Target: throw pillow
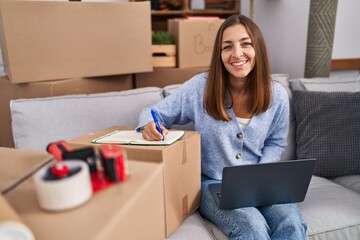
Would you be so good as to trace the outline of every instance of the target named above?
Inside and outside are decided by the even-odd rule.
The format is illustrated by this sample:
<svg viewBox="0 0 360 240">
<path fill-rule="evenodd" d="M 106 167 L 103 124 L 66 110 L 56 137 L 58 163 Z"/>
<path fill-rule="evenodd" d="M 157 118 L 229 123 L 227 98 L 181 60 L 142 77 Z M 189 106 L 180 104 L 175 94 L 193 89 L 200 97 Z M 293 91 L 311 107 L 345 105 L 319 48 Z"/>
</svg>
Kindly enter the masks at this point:
<svg viewBox="0 0 360 240">
<path fill-rule="evenodd" d="M 293 100 L 294 111 L 297 124 L 296 138 L 297 148 L 296 154 L 299 159 L 304 158 L 317 158 L 317 163 L 313 174 L 328 178 L 360 173 L 360 92 L 324 92 L 302 91 L 294 91 Z"/>
<path fill-rule="evenodd" d="M 312 91 L 331 92 L 337 91 L 346 92 L 355 92 L 360 91 L 360 77 L 343 77 L 321 78 L 309 78 L 291 79 L 289 83 L 292 90 Z"/>
</svg>

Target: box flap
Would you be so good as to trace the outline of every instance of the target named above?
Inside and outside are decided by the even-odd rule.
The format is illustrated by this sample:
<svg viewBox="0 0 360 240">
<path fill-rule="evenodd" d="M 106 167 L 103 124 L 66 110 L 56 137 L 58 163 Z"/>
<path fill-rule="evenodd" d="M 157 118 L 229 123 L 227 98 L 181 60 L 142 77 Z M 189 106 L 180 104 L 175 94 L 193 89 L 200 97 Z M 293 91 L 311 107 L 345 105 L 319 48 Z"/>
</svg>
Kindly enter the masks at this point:
<svg viewBox="0 0 360 240">
<path fill-rule="evenodd" d="M 9 148 L 0 147 L 0 190 L 3 195 L 9 192 L 23 181 L 32 176 L 35 172 L 48 163 L 53 160 L 53 156 L 49 154 L 41 152 L 37 152 L 24 150 L 20 150 Z"/>
</svg>

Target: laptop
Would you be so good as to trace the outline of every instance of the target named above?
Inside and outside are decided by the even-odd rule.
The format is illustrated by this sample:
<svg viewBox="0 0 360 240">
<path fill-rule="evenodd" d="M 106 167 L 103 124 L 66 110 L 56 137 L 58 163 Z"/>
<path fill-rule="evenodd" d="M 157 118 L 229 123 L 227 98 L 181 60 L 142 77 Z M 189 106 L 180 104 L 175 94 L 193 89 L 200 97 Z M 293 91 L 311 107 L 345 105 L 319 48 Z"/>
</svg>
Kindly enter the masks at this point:
<svg viewBox="0 0 360 240">
<path fill-rule="evenodd" d="M 301 202 L 304 200 L 313 172 L 315 167 L 316 159 L 303 159 L 299 160 L 282 161 L 269 163 L 245 165 L 225 167 L 223 169 L 222 183 L 214 184 L 209 184 L 209 188 L 219 208 L 224 210 L 229 209 L 234 209 L 244 207 L 256 207 L 276 204 Z"/>
</svg>

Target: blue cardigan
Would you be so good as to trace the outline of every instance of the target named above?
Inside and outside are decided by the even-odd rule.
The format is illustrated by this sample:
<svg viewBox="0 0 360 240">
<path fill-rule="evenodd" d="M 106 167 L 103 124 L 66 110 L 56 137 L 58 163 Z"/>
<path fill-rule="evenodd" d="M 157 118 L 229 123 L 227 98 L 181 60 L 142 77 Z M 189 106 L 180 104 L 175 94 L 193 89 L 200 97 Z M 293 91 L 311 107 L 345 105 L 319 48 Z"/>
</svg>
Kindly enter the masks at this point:
<svg viewBox="0 0 360 240">
<path fill-rule="evenodd" d="M 201 133 L 201 157 L 202 161 L 201 165 L 202 173 L 210 178 L 221 180 L 223 167 L 244 164 L 252 164 L 278 161 L 287 144 L 287 138 L 289 123 L 289 102 L 287 94 L 284 88 L 277 82 L 272 82 L 272 100 L 270 108 L 264 113 L 252 117 L 250 123 L 245 129 L 241 129 L 232 108 L 228 108 L 228 113 L 232 120 L 230 122 L 215 120 L 206 113 L 203 108 L 203 98 L 206 80 L 207 80 L 207 73 L 202 73 L 195 76 L 186 82 L 175 92 L 151 107 L 158 113 L 160 123 L 168 129 L 174 124 L 180 125 L 193 122 L 195 126 L 195 130 Z M 141 110 L 138 126 L 136 130 L 140 131 L 142 127 L 152 120 L 149 108 Z"/>
</svg>

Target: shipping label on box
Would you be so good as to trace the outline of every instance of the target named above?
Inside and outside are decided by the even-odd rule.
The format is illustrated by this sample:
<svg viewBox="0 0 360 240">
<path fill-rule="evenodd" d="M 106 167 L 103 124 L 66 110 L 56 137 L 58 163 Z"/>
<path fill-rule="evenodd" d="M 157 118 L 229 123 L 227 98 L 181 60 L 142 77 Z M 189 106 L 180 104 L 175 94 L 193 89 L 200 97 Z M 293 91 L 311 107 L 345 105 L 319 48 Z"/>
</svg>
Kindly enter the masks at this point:
<svg viewBox="0 0 360 240">
<path fill-rule="evenodd" d="M 128 159 L 147 162 L 156 162 L 162 164 L 163 169 L 165 210 L 166 238 L 177 229 L 185 219 L 195 211 L 199 207 L 200 199 L 201 177 L 201 170 L 200 133 L 192 131 L 185 131 L 184 137 L 180 140 L 169 146 L 156 146 L 120 145 L 125 148 Z M 115 130 L 128 130 L 134 128 L 116 126 L 103 130 L 92 133 L 70 140 L 69 143 L 76 147 L 84 145 L 89 145 L 93 139 L 100 137 Z"/>
<path fill-rule="evenodd" d="M 197 67 L 208 67 L 210 64 L 214 43 L 217 32 L 222 23 L 226 20 L 222 19 L 189 19 L 169 19 L 168 22 L 168 31 L 174 36 L 177 46 L 178 68 Z"/>
<path fill-rule="evenodd" d="M 150 2 L 75 2 L 41 1 L 2 1 L 0 8 L 1 13 L 0 22 L 0 38 L 5 70 L 10 80 L 14 83 L 32 82 L 59 79 L 135 73 L 152 71 L 151 32 Z"/>
</svg>

